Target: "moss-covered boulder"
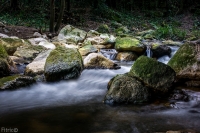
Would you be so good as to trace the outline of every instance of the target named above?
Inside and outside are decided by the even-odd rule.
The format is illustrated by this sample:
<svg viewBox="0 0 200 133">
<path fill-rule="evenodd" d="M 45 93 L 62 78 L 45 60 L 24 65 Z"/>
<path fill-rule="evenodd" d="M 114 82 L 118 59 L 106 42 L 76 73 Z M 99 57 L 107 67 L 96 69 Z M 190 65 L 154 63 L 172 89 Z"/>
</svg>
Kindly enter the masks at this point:
<svg viewBox="0 0 200 133">
<path fill-rule="evenodd" d="M 108 91 L 104 99 L 104 103 L 131 103 L 135 104 L 147 102 L 149 101 L 151 94 L 148 88 L 140 81 L 135 78 L 130 76 L 127 74 L 120 74 L 122 75 L 118 75 L 111 79 L 109 83 L 108 84 Z"/>
<path fill-rule="evenodd" d="M 124 34 L 128 33 L 130 31 L 126 26 L 122 26 L 120 27 L 116 29 L 115 28 L 115 32 L 117 35 Z"/>
<path fill-rule="evenodd" d="M 7 75 L 10 73 L 10 69 L 8 61 L 8 55 L 6 51 L 2 45 L 0 43 L 0 77 Z"/>
<path fill-rule="evenodd" d="M 1 40 L 0 38 L 0 42 L 4 47 L 8 54 L 9 55 L 13 55 L 15 51 L 16 51 L 18 47 L 23 46 L 25 43 L 25 41 L 21 39 L 11 38 L 2 38 Z"/>
<path fill-rule="evenodd" d="M 47 58 L 45 65 L 44 70 L 45 77 L 47 81 L 56 81 L 64 79 L 69 79 L 78 77 L 81 73 L 83 69 L 83 63 L 82 58 L 78 50 L 73 48 L 67 48 L 62 46 L 58 46 L 57 48 L 53 50 Z"/>
<path fill-rule="evenodd" d="M 188 43 L 184 43 L 186 44 L 183 44 L 171 59 L 168 63 L 169 66 L 175 70 L 176 74 L 178 79 L 186 79 L 183 81 L 191 81 L 189 80 L 199 81 L 200 79 L 200 44 Z M 192 84 L 189 85 L 192 86 Z"/>
<path fill-rule="evenodd" d="M 92 45 L 87 45 L 83 46 L 83 47 L 79 49 L 80 54 L 83 56 L 85 56 L 91 53 L 94 53 L 99 51 Z"/>
<path fill-rule="evenodd" d="M 154 89 L 152 90 L 162 92 L 164 93 L 169 91 L 175 79 L 176 74 L 174 70 L 170 67 L 166 65 L 151 58 L 149 58 L 145 56 L 140 56 L 135 62 L 132 67 L 129 73 L 129 75 L 130 75 L 137 78 L 145 83 L 148 87 Z"/>
<path fill-rule="evenodd" d="M 25 70 L 24 74 L 30 76 L 35 76 L 44 74 L 44 68 L 46 60 L 52 50 L 46 50 L 48 51 L 41 52 L 31 63 L 27 65 Z"/>
<path fill-rule="evenodd" d="M 36 46 L 29 44 L 25 44 L 27 45 L 24 45 L 20 47 L 19 46 L 13 55 L 18 57 L 22 57 L 25 61 L 29 62 L 33 61 L 38 54 L 47 49 L 42 46 Z"/>
<path fill-rule="evenodd" d="M 133 52 L 119 52 L 118 54 L 117 52 L 116 60 L 121 61 L 133 61 L 137 59 L 138 57 L 138 55 Z"/>
<path fill-rule="evenodd" d="M 117 69 L 120 67 L 112 61 L 103 56 L 102 54 L 98 53 L 92 53 L 88 55 L 84 60 L 84 67 L 87 68 L 91 69 L 95 68 L 110 69 Z"/>
<path fill-rule="evenodd" d="M 122 38 L 118 37 L 116 40 L 115 48 L 117 51 L 124 52 L 135 52 L 139 54 L 143 54 L 145 51 L 145 46 L 141 44 L 139 40 L 135 39 L 136 38 L 126 37 Z"/>
<path fill-rule="evenodd" d="M 35 81 L 32 77 L 19 75 L 14 75 L 16 76 L 11 76 L 5 77 L 0 79 L 0 90 L 12 90 L 17 89 L 21 87 L 25 87 L 30 85 L 34 83 L 35 83 Z"/>
<path fill-rule="evenodd" d="M 101 24 L 97 29 L 98 32 L 101 33 L 109 33 L 109 29 L 108 25 L 104 24 Z"/>
<path fill-rule="evenodd" d="M 63 42 L 69 44 L 78 44 L 78 42 L 83 41 L 85 38 L 87 33 L 83 30 L 81 30 L 70 25 L 68 25 L 63 28 L 61 30 L 58 36 L 58 40 L 61 42 Z"/>
<path fill-rule="evenodd" d="M 183 45 L 183 42 L 170 40 L 166 40 L 161 42 L 166 45 L 176 46 L 180 46 Z"/>
</svg>

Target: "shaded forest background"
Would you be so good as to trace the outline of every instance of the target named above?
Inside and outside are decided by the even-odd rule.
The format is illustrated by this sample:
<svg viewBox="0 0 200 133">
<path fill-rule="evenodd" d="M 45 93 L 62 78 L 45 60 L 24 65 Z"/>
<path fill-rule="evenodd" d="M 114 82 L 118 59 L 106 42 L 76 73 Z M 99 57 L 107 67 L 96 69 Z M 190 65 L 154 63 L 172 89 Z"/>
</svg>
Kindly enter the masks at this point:
<svg viewBox="0 0 200 133">
<path fill-rule="evenodd" d="M 0 22 L 10 25 L 18 25 L 30 27 L 34 27 L 42 31 L 46 31 L 57 32 L 63 25 L 70 24 L 80 27 L 85 30 L 94 29 L 100 24 L 105 23 L 109 25 L 113 22 L 121 23 L 126 26 L 130 29 L 136 32 L 149 29 L 155 29 L 160 30 L 159 33 L 161 33 L 161 39 L 163 34 L 174 34 L 170 36 L 174 36 L 175 32 L 173 33 L 167 33 L 169 32 L 178 30 L 178 35 L 175 35 L 175 39 L 184 39 L 188 35 L 200 36 L 200 0 L 150 0 L 91 0 L 33 0 L 0 0 Z M 55 15 L 52 15 L 52 12 L 55 12 Z"/>
</svg>

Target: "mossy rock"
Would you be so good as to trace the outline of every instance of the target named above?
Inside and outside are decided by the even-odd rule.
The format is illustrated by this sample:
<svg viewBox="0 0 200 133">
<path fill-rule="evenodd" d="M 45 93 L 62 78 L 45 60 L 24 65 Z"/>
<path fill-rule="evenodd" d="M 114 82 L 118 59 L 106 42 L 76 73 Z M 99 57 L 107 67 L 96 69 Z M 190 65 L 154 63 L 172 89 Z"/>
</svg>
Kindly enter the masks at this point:
<svg viewBox="0 0 200 133">
<path fill-rule="evenodd" d="M 144 82 L 147 86 L 151 88 L 155 91 L 159 91 L 164 93 L 169 91 L 170 90 L 173 83 L 176 75 L 174 70 L 170 67 L 162 63 L 155 60 L 156 59 L 149 58 L 145 56 L 140 56 L 135 62 L 131 68 L 129 75 L 133 76 L 139 79 Z"/>
<path fill-rule="evenodd" d="M 0 40 L 1 45 L 2 44 L 9 55 L 13 55 L 15 51 L 16 51 L 18 47 L 23 46 L 25 44 L 23 40 L 14 38 L 3 38 L 1 39 Z"/>
<path fill-rule="evenodd" d="M 56 81 L 64 79 L 69 79 L 78 77 L 83 69 L 83 63 L 82 58 L 80 54 L 77 49 L 71 48 L 67 48 L 60 46 L 57 47 L 57 48 L 53 50 L 47 58 L 44 69 L 45 77 L 47 81 Z"/>
<path fill-rule="evenodd" d="M 16 52 L 12 55 L 19 57 L 22 57 L 25 61 L 30 62 L 34 60 L 38 54 L 45 50 L 46 50 L 46 48 L 42 46 L 34 46 L 30 44 L 28 44 L 17 48 Z"/>
<path fill-rule="evenodd" d="M 70 25 L 67 25 L 63 28 L 62 28 L 58 36 L 58 40 L 61 42 L 63 42 L 69 44 L 78 44 L 78 42 L 83 41 L 85 38 L 87 34 L 85 31 L 74 27 Z"/>
<path fill-rule="evenodd" d="M 130 31 L 126 26 L 122 26 L 118 28 L 115 30 L 116 35 L 117 34 L 121 34 L 128 33 Z"/>
<path fill-rule="evenodd" d="M 139 54 L 143 54 L 145 51 L 145 46 L 140 43 L 140 41 L 134 38 L 129 37 L 119 38 L 119 36 L 116 40 L 115 49 L 120 52 L 131 52 L 129 51 L 135 52 Z"/>
<path fill-rule="evenodd" d="M 19 75 L 14 75 L 16 76 L 11 76 L 5 77 L 0 79 L 0 90 L 12 90 L 17 89 L 21 87 L 25 87 L 30 85 L 36 82 L 35 81 L 32 77 L 31 77 Z"/>
<path fill-rule="evenodd" d="M 120 67 L 112 61 L 109 59 L 103 56 L 102 54 L 98 53 L 92 53 L 88 55 L 84 60 L 84 67 L 88 69 L 95 69 L 93 68 L 97 69 L 95 68 L 102 69 L 119 69 Z"/>
<path fill-rule="evenodd" d="M 83 56 L 85 56 L 91 53 L 99 52 L 98 51 L 94 46 L 90 44 L 91 45 L 86 45 L 83 47 L 79 49 L 80 54 Z"/>
<path fill-rule="evenodd" d="M 137 59 L 138 57 L 138 55 L 133 52 L 119 52 L 118 54 L 117 52 L 116 60 L 121 61 L 133 61 Z"/>
<path fill-rule="evenodd" d="M 10 71 L 10 69 L 8 61 L 8 55 L 6 51 L 2 45 L 1 43 L 0 46 L 0 77 L 7 75 L 9 75 Z"/>
<path fill-rule="evenodd" d="M 198 45 L 200 44 L 186 43 L 184 44 L 183 44 L 171 59 L 168 63 L 169 66 L 175 70 L 176 74 L 179 79 L 184 79 L 184 78 L 188 80 L 194 79 L 199 80 L 200 78 L 200 55 L 198 50 L 200 46 Z"/>
<path fill-rule="evenodd" d="M 108 25 L 104 24 L 103 24 L 101 25 L 97 28 L 97 31 L 100 33 L 109 33 L 109 29 Z"/>
<path fill-rule="evenodd" d="M 130 76 L 127 74 L 120 74 L 122 75 L 118 75 L 111 79 L 109 83 L 108 84 L 108 91 L 104 99 L 104 103 L 110 103 L 108 104 L 119 103 L 128 103 L 137 104 L 147 102 L 150 100 L 151 94 L 148 88 L 140 81 L 135 78 Z"/>
</svg>

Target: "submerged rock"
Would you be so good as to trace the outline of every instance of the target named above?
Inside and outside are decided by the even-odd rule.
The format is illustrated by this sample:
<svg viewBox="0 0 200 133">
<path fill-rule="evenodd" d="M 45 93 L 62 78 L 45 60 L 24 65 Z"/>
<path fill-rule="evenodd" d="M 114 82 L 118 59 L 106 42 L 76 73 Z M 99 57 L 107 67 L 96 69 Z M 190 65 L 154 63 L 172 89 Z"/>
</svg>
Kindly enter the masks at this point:
<svg viewBox="0 0 200 133">
<path fill-rule="evenodd" d="M 0 79 L 0 90 L 10 90 L 17 89 L 21 87 L 25 87 L 30 85 L 36 82 L 35 81 L 32 77 L 31 77 L 19 75 L 14 75 L 16 76 L 11 76 L 5 77 Z"/>
<path fill-rule="evenodd" d="M 116 41 L 115 48 L 117 51 L 124 52 L 136 52 L 138 54 L 143 54 L 145 51 L 145 46 L 140 43 L 140 41 L 134 38 L 129 37 L 125 37 L 123 38 L 117 38 Z"/>
<path fill-rule="evenodd" d="M 40 75 L 44 73 L 44 68 L 46 60 L 52 50 L 48 50 L 43 52 L 42 52 L 32 61 L 34 62 L 32 62 L 26 66 L 25 73 L 25 75 L 31 76 L 35 76 Z"/>
<path fill-rule="evenodd" d="M 71 48 L 66 48 L 62 46 L 58 46 L 57 48 L 53 50 L 47 58 L 45 65 L 44 70 L 45 77 L 47 81 L 57 81 L 63 79 L 69 79 L 78 77 L 83 69 L 83 63 L 82 58 L 80 54 L 77 49 Z"/>
<path fill-rule="evenodd" d="M 120 74 L 122 75 L 118 75 L 111 79 L 109 83 L 108 84 L 108 91 L 104 99 L 104 103 L 132 103 L 136 104 L 141 103 L 148 102 L 150 98 L 151 94 L 149 91 L 149 89 L 140 81 L 135 78 L 130 76 L 127 74 Z"/>
<path fill-rule="evenodd" d="M 169 91 L 170 90 L 173 83 L 176 75 L 174 70 L 170 67 L 151 58 L 149 58 L 145 56 L 140 56 L 135 62 L 132 67 L 129 73 L 129 75 L 130 75 L 139 79 L 145 83 L 148 87 L 154 89 L 152 90 L 162 92 L 164 93 Z"/>
<path fill-rule="evenodd" d="M 196 81 L 200 81 L 200 44 L 188 43 L 184 43 L 186 44 L 183 44 L 171 59 L 168 63 L 168 65 L 174 69 L 176 73 L 178 79 L 183 81 L 187 83 L 189 86 L 193 86 L 192 84 L 194 83 L 194 86 L 198 86 L 197 84 L 200 84 Z M 189 81 L 193 81 L 193 82 L 189 82 Z"/>
<path fill-rule="evenodd" d="M 108 59 L 101 54 L 99 53 L 92 53 L 88 55 L 84 60 L 84 67 L 87 68 L 96 68 L 111 69 L 117 69 L 120 67 L 112 61 Z"/>
</svg>

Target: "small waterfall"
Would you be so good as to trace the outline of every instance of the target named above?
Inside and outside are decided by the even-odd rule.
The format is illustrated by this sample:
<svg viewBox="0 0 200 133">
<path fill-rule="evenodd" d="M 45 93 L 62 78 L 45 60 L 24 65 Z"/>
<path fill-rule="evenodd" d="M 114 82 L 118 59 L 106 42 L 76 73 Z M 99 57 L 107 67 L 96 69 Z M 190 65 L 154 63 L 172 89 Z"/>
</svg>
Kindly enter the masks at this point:
<svg viewBox="0 0 200 133">
<path fill-rule="evenodd" d="M 147 57 L 151 57 L 151 46 L 149 45 L 147 45 L 147 47 L 146 51 Z"/>
<path fill-rule="evenodd" d="M 167 55 L 163 56 L 157 59 L 159 60 L 157 61 L 167 64 L 171 58 L 172 58 L 179 48 L 179 46 L 168 46 L 171 48 L 171 52 L 170 57 Z"/>
<path fill-rule="evenodd" d="M 100 49 L 100 53 L 101 53 L 107 58 L 111 60 L 115 60 L 116 54 L 117 56 L 117 51 L 114 49 Z"/>
</svg>

